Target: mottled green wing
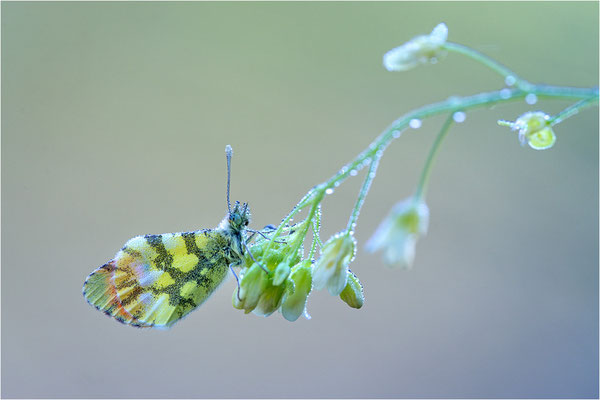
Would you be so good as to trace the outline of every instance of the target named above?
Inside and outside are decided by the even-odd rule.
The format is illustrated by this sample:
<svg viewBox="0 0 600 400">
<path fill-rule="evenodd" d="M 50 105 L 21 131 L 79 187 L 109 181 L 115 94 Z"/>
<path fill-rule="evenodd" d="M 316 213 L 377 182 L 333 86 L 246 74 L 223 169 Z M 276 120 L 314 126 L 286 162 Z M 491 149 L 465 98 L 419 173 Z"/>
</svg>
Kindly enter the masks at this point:
<svg viewBox="0 0 600 400">
<path fill-rule="evenodd" d="M 228 272 L 228 268 L 224 251 L 229 245 L 226 237 L 217 229 L 184 233 L 173 233 L 141 236 L 130 239 L 110 263 L 113 267 L 110 273 L 100 268 L 90 275 L 84 286 L 84 294 L 91 304 L 113 316 L 122 322 L 142 327 L 168 328 L 204 302 L 224 280 Z M 110 294 L 112 301 L 107 302 L 105 298 L 102 293 Z M 95 273 L 102 273 L 102 280 L 95 277 Z M 93 299 L 85 293 L 96 293 Z M 109 312 L 106 307 L 116 311 Z"/>
</svg>

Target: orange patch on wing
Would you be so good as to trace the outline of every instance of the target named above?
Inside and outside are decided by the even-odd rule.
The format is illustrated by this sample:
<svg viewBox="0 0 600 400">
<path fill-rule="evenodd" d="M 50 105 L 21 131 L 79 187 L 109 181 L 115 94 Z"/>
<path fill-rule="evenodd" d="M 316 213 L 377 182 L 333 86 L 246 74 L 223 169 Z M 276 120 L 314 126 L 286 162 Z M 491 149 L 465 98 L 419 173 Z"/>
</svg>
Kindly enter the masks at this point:
<svg viewBox="0 0 600 400">
<path fill-rule="evenodd" d="M 123 306 L 117 294 L 117 290 L 114 281 L 116 267 L 114 259 L 97 269 L 88 276 L 83 288 L 83 294 L 88 303 L 112 317 L 123 323 L 141 327 L 150 327 L 151 325 L 146 324 L 138 320 L 129 313 Z"/>
</svg>

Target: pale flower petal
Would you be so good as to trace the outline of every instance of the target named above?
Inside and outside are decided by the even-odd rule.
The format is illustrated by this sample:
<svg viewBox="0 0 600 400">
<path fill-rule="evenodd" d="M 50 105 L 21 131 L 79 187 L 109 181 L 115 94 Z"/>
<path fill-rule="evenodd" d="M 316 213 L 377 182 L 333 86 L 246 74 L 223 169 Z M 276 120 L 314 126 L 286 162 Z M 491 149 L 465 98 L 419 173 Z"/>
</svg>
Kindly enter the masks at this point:
<svg viewBox="0 0 600 400">
<path fill-rule="evenodd" d="M 313 284 L 315 289 L 322 289 L 326 287 L 332 295 L 339 295 L 346 286 L 348 266 L 354 257 L 356 249 L 356 242 L 352 235 L 348 233 L 342 233 L 334 236 L 326 242 L 321 250 L 321 256 L 317 261 L 313 273 Z"/>
<path fill-rule="evenodd" d="M 383 60 L 384 67 L 390 71 L 404 71 L 413 68 L 418 65 L 437 61 L 441 56 L 446 55 L 443 46 L 447 40 L 448 32 L 448 27 L 443 23 L 439 23 L 433 30 L 431 34 L 418 36 L 409 41 L 404 44 L 389 51 L 384 55 Z"/>
<path fill-rule="evenodd" d="M 391 267 L 411 268 L 414 261 L 416 244 L 418 238 L 422 235 L 426 234 L 429 221 L 429 211 L 427 205 L 421 201 L 416 202 L 412 197 L 395 205 L 389 215 L 382 222 L 376 231 L 366 244 L 366 249 L 371 252 L 382 250 L 384 262 Z"/>
</svg>

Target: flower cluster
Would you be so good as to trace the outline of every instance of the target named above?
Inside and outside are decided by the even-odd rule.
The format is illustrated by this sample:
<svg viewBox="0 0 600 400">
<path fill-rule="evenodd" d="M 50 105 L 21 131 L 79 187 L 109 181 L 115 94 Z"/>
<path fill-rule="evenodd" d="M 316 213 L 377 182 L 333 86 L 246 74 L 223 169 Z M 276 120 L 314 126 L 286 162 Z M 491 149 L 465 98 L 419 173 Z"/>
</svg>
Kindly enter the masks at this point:
<svg viewBox="0 0 600 400">
<path fill-rule="evenodd" d="M 295 322 L 302 314 L 309 318 L 306 308 L 307 299 L 313 288 L 317 290 L 326 287 L 332 295 L 338 296 L 352 308 L 361 308 L 364 302 L 362 286 L 355 275 L 347 267 L 354 257 L 356 249 L 356 240 L 348 233 L 335 235 L 322 246 L 321 256 L 315 263 L 303 257 L 302 243 L 305 237 L 309 220 L 303 222 L 287 228 L 276 240 L 260 237 L 250 248 L 251 254 L 246 254 L 243 268 L 240 274 L 239 292 L 237 288 L 233 294 L 233 304 L 235 308 L 263 316 L 268 316 L 279 310 L 286 320 Z"/>
<path fill-rule="evenodd" d="M 377 166 L 386 147 L 406 125 L 417 129 L 421 124 L 420 118 L 448 112 L 448 116 L 431 149 L 414 196 L 396 204 L 365 245 L 369 252 L 382 251 L 384 262 L 390 267 L 412 268 L 418 239 L 427 233 L 429 221 L 429 209 L 422 197 L 427 186 L 429 173 L 439 147 L 451 124 L 463 122 L 467 109 L 486 104 L 494 104 L 502 100 L 514 99 L 527 93 L 525 100 L 530 104 L 535 104 L 538 94 L 559 97 L 569 97 L 568 92 L 560 93 L 565 88 L 532 85 L 495 61 L 465 46 L 448 42 L 448 27 L 441 22 L 427 35 L 418 36 L 386 53 L 383 58 L 384 67 L 390 71 L 405 71 L 422 64 L 434 63 L 451 51 L 472 58 L 503 76 L 507 85 L 517 87 L 463 98 L 455 97 L 420 109 L 398 120 L 353 160 L 327 181 L 313 187 L 292 210 L 276 231 L 262 232 L 246 243 L 247 249 L 240 275 L 239 285 L 233 296 L 234 307 L 266 317 L 278 310 L 288 321 L 295 321 L 302 315 L 309 317 L 306 307 L 308 297 L 312 291 L 326 289 L 332 296 L 337 296 L 352 308 L 361 308 L 364 303 L 363 286 L 349 267 L 357 252 L 357 243 L 353 235 L 359 213 L 376 173 Z M 564 110 L 552 118 L 541 111 L 525 113 L 514 121 L 497 121 L 517 132 L 519 141 L 539 151 L 554 146 L 556 139 L 552 126 L 598 101 L 598 91 L 587 91 L 589 97 Z M 321 201 L 348 177 L 357 175 L 359 170 L 368 165 L 369 169 L 345 229 L 334 235 L 323 243 L 320 239 Z M 287 225 L 298 213 L 311 206 L 305 220 L 293 226 Z M 304 241 L 312 229 L 312 244 L 307 257 L 304 250 Z M 574 95 L 580 96 L 580 89 L 572 89 Z"/>
<path fill-rule="evenodd" d="M 438 59 L 446 54 L 443 46 L 446 42 L 448 34 L 448 27 L 443 23 L 439 23 L 429 35 L 424 35 L 418 36 L 400 46 L 388 51 L 383 58 L 383 63 L 386 69 L 390 71 L 403 71 L 411 69 L 420 64 L 435 63 Z"/>
<path fill-rule="evenodd" d="M 550 116 L 540 111 L 528 112 L 522 115 L 515 121 L 498 121 L 499 125 L 510 127 L 513 131 L 518 131 L 518 138 L 522 146 L 526 143 L 532 148 L 536 150 L 544 150 L 553 146 L 556 141 L 556 136 L 550 124 Z"/>
</svg>

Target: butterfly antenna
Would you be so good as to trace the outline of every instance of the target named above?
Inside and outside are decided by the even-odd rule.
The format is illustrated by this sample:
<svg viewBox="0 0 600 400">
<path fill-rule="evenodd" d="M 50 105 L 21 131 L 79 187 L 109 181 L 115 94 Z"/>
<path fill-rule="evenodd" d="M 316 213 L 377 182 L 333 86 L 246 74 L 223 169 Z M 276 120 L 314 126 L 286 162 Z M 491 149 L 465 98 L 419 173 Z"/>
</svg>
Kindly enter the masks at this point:
<svg viewBox="0 0 600 400">
<path fill-rule="evenodd" d="M 233 151 L 231 146 L 227 145 L 225 150 L 226 154 L 227 166 L 227 202 L 228 210 L 229 214 L 231 214 L 230 201 L 230 180 L 231 160 Z"/>
</svg>

